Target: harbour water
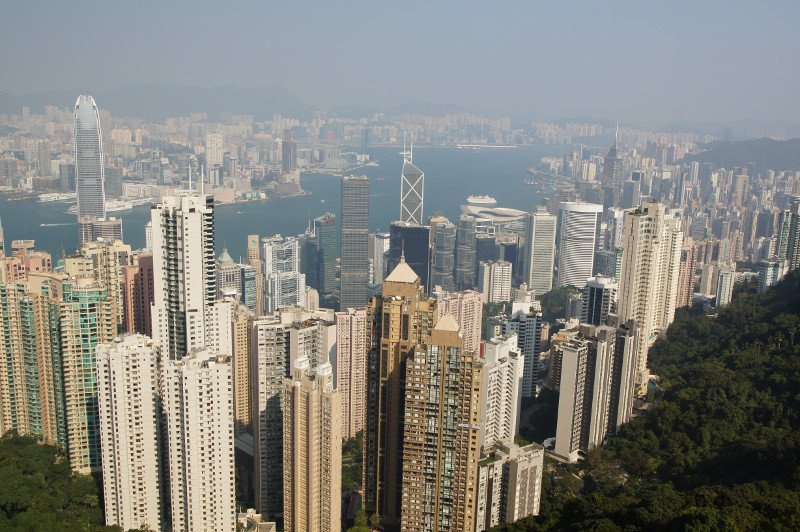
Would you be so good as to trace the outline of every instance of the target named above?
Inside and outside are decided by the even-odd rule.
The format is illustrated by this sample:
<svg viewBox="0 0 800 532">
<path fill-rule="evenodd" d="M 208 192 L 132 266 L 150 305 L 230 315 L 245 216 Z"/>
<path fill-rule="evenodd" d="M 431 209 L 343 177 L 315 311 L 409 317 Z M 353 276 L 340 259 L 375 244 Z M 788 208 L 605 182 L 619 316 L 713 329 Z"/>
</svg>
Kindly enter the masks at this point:
<svg viewBox="0 0 800 532">
<path fill-rule="evenodd" d="M 527 168 L 536 164 L 542 156 L 563 154 L 571 147 L 538 147 L 497 150 L 488 149 L 420 148 L 414 149 L 414 163 L 425 172 L 424 212 L 426 217 L 439 212 L 455 221 L 460 213 L 460 206 L 469 195 L 489 195 L 497 199 L 498 205 L 530 211 L 544 199 L 525 183 Z M 310 219 L 329 212 L 340 214 L 340 178 L 331 175 L 303 174 L 301 186 L 312 194 L 304 197 L 265 200 L 217 206 L 215 218 L 216 244 L 218 252 L 224 245 L 235 260 L 246 255 L 246 235 L 254 233 L 265 235 L 279 234 L 294 235 L 304 232 Z M 60 202 L 40 203 L 35 199 L 11 201 L 6 197 L 0 197 L 0 214 L 7 244 L 14 239 L 35 239 L 37 247 L 59 257 L 62 249 L 68 254 L 77 248 L 78 237 L 75 216 L 65 213 L 70 204 Z M 371 177 L 370 230 L 388 230 L 389 223 L 399 217 L 400 173 L 403 161 L 397 149 L 381 148 L 373 150 L 373 158 L 379 161 L 379 165 L 362 168 L 353 173 Z M 150 207 L 144 206 L 113 214 L 123 220 L 124 239 L 134 248 L 142 248 L 145 242 L 144 227 L 150 216 Z"/>
</svg>

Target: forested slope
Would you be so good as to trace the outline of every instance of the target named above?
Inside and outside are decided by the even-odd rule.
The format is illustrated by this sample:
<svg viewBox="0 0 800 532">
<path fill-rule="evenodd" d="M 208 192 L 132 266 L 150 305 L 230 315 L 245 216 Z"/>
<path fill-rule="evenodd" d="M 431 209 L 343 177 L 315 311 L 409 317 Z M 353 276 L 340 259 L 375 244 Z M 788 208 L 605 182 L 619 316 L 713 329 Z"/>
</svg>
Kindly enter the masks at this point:
<svg viewBox="0 0 800 532">
<path fill-rule="evenodd" d="M 796 271 L 766 294 L 740 293 L 737 299 L 715 317 L 679 312 L 665 339 L 658 341 L 650 351 L 650 367 L 660 378 L 664 392 L 648 412 L 629 423 L 601 449 L 592 451 L 584 463 L 573 466 L 550 466 L 545 473 L 541 515 L 500 529 L 509 531 L 551 529 L 572 530 L 598 529 L 609 530 L 731 530 L 800 529 L 800 274 Z"/>
</svg>

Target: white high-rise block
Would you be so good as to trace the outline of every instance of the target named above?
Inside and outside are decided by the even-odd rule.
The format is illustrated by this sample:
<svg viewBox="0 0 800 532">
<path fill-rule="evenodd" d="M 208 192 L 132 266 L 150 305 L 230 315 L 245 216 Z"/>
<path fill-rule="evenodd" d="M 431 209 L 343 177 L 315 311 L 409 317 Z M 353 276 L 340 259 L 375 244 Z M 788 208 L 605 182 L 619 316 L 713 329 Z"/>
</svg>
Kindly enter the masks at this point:
<svg viewBox="0 0 800 532">
<path fill-rule="evenodd" d="M 207 530 L 232 531 L 236 529 L 236 506 L 235 491 L 233 385 L 230 357 L 220 355 L 205 349 L 197 349 L 178 361 L 163 358 L 163 404 L 166 415 L 169 455 L 170 494 L 173 530 Z"/>
<path fill-rule="evenodd" d="M 106 524 L 124 529 L 162 529 L 163 509 L 159 444 L 158 380 L 159 364 L 158 352 L 149 338 L 138 333 L 117 338 L 112 344 L 100 344 L 97 348 L 97 370 L 102 458 L 103 488 Z"/>
<path fill-rule="evenodd" d="M 480 444 L 482 449 L 488 449 L 497 442 L 513 443 L 518 430 L 522 396 L 521 392 L 523 375 L 523 358 L 518 351 L 516 334 L 505 337 L 499 337 L 486 341 L 484 345 L 484 363 L 481 387 L 481 423 Z"/>
<path fill-rule="evenodd" d="M 162 354 L 172 359 L 180 358 L 193 349 L 205 347 L 211 330 L 207 325 L 209 310 L 216 302 L 216 262 L 214 254 L 214 197 L 189 192 L 163 198 L 151 211 L 155 301 L 153 305 L 152 321 L 153 337 Z"/>
</svg>

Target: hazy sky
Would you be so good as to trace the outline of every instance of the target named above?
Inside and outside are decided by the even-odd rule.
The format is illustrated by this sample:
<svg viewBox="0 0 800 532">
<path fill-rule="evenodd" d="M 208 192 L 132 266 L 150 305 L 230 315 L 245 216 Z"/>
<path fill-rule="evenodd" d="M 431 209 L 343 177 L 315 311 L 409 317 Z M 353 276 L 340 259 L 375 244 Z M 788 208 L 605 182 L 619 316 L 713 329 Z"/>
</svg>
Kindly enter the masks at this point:
<svg viewBox="0 0 800 532">
<path fill-rule="evenodd" d="M 546 118 L 584 115 L 630 121 L 733 121 L 745 119 L 800 122 L 800 41 L 796 30 L 800 17 L 800 0 L 772 1 L 729 0 L 531 1 L 506 2 L 494 1 L 329 1 L 323 2 L 198 0 L 190 2 L 3 0 L 0 39 L 0 90 L 21 94 L 82 87 L 100 90 L 150 83 L 257 86 L 274 83 L 289 88 L 313 105 L 366 104 L 386 108 L 412 100 L 460 104 L 488 114 Z"/>
</svg>

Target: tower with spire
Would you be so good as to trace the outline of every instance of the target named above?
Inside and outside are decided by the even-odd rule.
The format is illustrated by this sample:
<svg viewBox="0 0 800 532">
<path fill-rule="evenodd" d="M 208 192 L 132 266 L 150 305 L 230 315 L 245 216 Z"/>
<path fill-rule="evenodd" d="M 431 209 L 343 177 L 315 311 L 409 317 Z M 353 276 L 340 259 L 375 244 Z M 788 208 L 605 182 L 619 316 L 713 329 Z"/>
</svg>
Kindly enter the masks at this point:
<svg viewBox="0 0 800 532">
<path fill-rule="evenodd" d="M 423 225 L 424 180 L 424 173 L 413 164 L 413 137 L 409 148 L 407 151 L 404 138 L 404 148 L 401 154 L 403 157 L 403 166 L 401 174 L 401 190 L 400 213 L 400 221 L 411 224 L 418 225 Z"/>
</svg>

